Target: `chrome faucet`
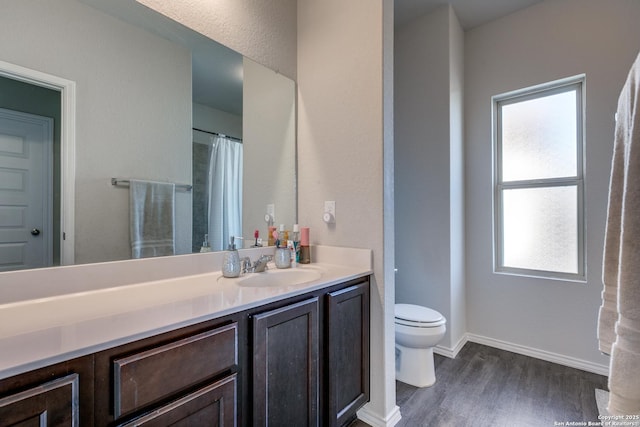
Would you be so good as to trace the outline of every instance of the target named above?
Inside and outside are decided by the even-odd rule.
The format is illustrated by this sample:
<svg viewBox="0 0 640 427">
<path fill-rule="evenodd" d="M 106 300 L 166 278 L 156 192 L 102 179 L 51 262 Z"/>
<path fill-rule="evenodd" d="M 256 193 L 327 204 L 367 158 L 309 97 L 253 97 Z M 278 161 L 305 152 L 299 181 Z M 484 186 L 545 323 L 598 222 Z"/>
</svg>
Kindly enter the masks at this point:
<svg viewBox="0 0 640 427">
<path fill-rule="evenodd" d="M 242 269 L 242 273 L 264 272 L 267 268 L 267 263 L 271 261 L 274 258 L 270 255 L 263 255 L 252 264 L 252 263 L 249 257 L 245 257 L 241 259 Z"/>
<path fill-rule="evenodd" d="M 274 257 L 270 255 L 262 255 L 254 264 L 253 268 L 255 273 L 256 272 L 264 272 L 267 268 L 267 263 L 271 261 Z"/>
</svg>

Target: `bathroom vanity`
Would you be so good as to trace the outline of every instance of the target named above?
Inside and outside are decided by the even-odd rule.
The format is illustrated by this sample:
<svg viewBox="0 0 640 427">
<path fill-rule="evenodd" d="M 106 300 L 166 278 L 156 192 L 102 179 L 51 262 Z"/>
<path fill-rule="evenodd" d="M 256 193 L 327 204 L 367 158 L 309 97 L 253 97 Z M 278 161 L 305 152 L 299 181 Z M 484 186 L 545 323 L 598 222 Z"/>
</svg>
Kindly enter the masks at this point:
<svg viewBox="0 0 640 427">
<path fill-rule="evenodd" d="M 181 422 L 190 425 L 343 425 L 353 419 L 357 410 L 369 399 L 369 321 L 370 251 L 357 250 L 363 262 L 353 267 L 339 264 L 350 249 L 326 250 L 326 261 L 293 270 L 273 270 L 227 280 L 217 271 L 113 287 L 107 287 L 0 304 L 0 322 L 11 316 L 16 321 L 0 328 L 0 425 L 115 425 L 165 425 Z M 220 254 L 186 255 L 212 260 Z"/>
</svg>

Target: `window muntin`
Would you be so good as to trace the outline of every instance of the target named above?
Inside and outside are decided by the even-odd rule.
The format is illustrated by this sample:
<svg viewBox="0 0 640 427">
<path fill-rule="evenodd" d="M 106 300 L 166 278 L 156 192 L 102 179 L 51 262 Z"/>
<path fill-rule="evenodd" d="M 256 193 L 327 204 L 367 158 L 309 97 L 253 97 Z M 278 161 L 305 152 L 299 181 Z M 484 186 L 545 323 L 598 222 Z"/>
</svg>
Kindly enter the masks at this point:
<svg viewBox="0 0 640 427">
<path fill-rule="evenodd" d="M 582 133 L 583 119 L 583 77 L 581 77 L 494 97 L 495 187 L 495 271 L 546 277 L 584 280 L 583 148 Z"/>
</svg>

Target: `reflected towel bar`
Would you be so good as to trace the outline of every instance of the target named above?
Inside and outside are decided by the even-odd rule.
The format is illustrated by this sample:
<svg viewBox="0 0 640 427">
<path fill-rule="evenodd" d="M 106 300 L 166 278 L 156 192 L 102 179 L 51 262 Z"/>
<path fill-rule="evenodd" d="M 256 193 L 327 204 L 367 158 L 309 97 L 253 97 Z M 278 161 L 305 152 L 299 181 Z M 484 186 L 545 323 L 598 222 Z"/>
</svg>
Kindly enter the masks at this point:
<svg viewBox="0 0 640 427">
<path fill-rule="evenodd" d="M 130 182 L 128 179 L 125 179 L 111 178 L 111 184 L 115 186 L 121 185 L 122 186 L 128 186 Z M 192 185 L 184 184 L 175 184 L 176 191 L 177 190 L 181 190 L 186 191 L 188 192 L 192 190 Z"/>
</svg>

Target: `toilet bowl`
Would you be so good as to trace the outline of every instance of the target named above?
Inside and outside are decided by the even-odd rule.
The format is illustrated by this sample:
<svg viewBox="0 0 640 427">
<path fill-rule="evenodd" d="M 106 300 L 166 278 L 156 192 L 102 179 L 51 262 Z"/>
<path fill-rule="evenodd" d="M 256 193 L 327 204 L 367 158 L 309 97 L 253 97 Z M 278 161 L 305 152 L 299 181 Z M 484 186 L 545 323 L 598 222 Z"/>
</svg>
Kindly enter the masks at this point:
<svg viewBox="0 0 640 427">
<path fill-rule="evenodd" d="M 433 355 L 433 347 L 441 341 L 446 331 L 446 319 L 439 312 L 426 307 L 410 304 L 395 304 L 396 378 L 396 379 L 407 384 L 419 387 L 428 387 L 436 382 Z"/>
</svg>

